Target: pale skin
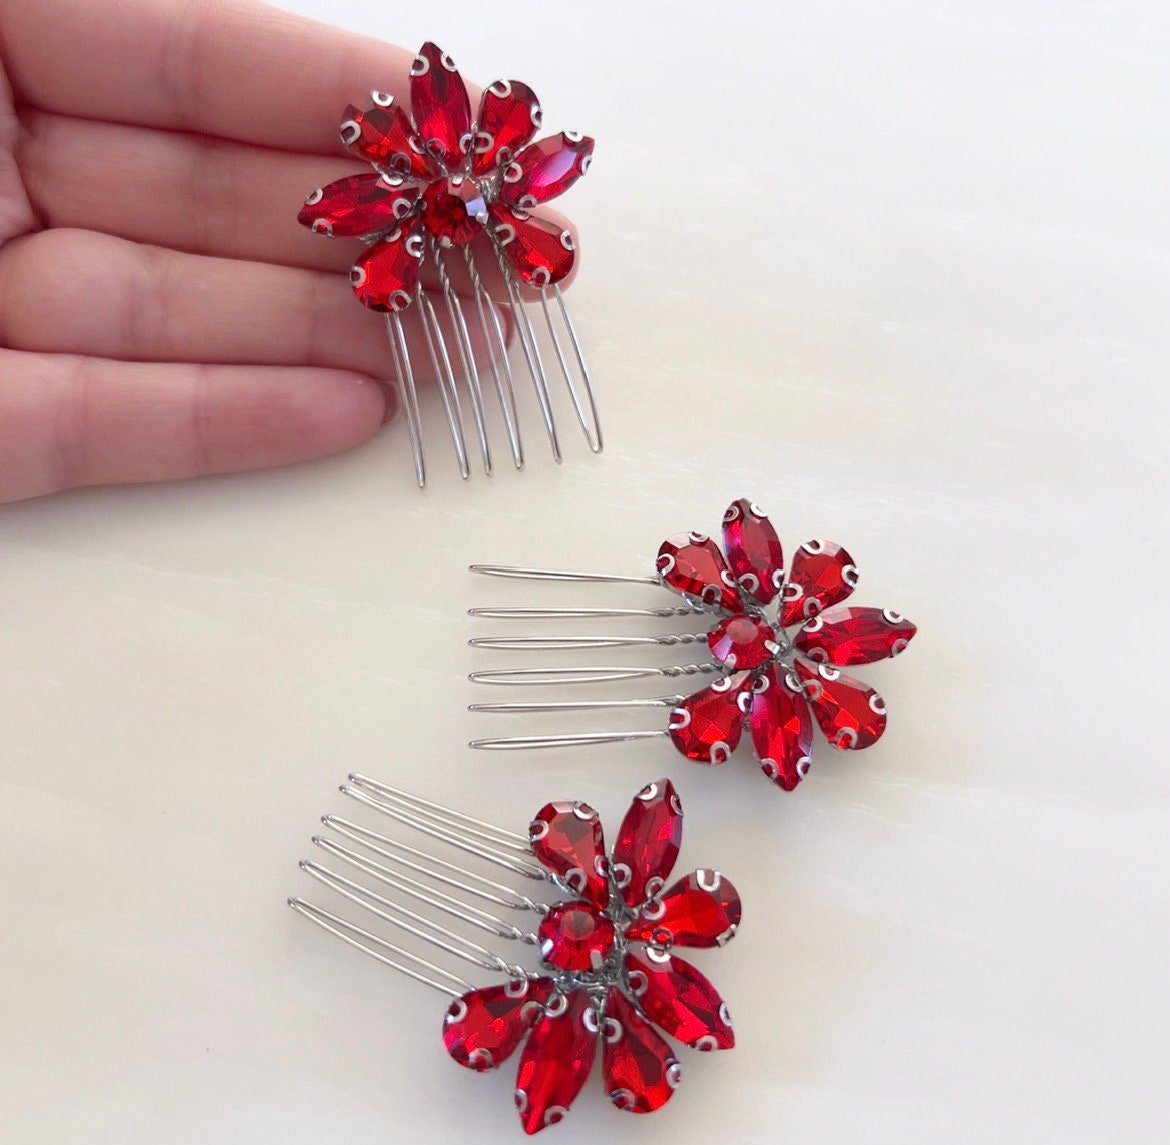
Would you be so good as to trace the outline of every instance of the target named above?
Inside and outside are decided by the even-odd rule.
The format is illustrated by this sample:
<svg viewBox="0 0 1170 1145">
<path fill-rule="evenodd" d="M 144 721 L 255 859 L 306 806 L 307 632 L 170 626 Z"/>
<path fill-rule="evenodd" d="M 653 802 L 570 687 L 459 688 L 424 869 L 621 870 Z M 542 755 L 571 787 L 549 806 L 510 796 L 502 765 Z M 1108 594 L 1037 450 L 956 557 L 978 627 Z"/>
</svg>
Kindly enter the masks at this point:
<svg viewBox="0 0 1170 1145">
<path fill-rule="evenodd" d="M 341 112 L 376 87 L 408 101 L 411 51 L 340 31 L 245 0 L 0 0 L 0 503 L 81 486 L 166 480 L 276 466 L 339 452 L 368 439 L 400 408 L 382 322 L 354 299 L 345 274 L 361 244 L 311 235 L 296 223 L 297 208 L 314 187 L 365 168 L 346 157 L 337 135 Z M 423 346 L 413 313 L 407 312 L 408 335 Z M 420 350 L 411 355 L 422 370 L 428 355 Z"/>
</svg>

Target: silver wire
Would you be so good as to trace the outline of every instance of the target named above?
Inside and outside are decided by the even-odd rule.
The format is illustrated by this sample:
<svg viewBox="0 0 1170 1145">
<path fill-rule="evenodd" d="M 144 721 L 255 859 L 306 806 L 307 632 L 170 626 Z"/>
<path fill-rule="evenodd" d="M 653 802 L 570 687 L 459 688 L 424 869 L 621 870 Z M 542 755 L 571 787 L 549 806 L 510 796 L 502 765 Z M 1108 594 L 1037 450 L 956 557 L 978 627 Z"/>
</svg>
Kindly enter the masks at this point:
<svg viewBox="0 0 1170 1145">
<path fill-rule="evenodd" d="M 603 446 L 597 411 L 588 374 L 579 346 L 575 346 L 585 388 L 589 410 L 587 415 L 564 353 L 548 301 L 550 288 L 540 290 L 540 300 L 549 336 L 579 424 L 592 452 L 601 453 Z M 573 334 L 567 310 L 561 300 L 560 310 L 563 321 L 567 323 L 572 338 Z M 557 291 L 556 298 L 560 299 L 559 289 L 555 286 L 550 289 Z"/>
<path fill-rule="evenodd" d="M 657 586 L 661 585 L 661 578 L 657 576 L 630 576 L 541 569 L 527 567 L 490 564 L 471 564 L 468 570 L 474 574 L 510 579 L 588 583 L 618 583 Z"/>
<path fill-rule="evenodd" d="M 588 733 L 554 736 L 522 736 L 482 739 L 470 741 L 469 747 L 482 750 L 505 750 L 554 749 L 570 747 L 629 742 L 663 737 L 669 734 L 666 730 L 648 731 Z"/>
<path fill-rule="evenodd" d="M 717 664 L 688 665 L 656 667 L 614 667 L 491 669 L 469 673 L 468 679 L 472 682 L 497 686 L 546 686 L 618 682 L 657 677 L 672 678 L 720 671 Z"/>
<path fill-rule="evenodd" d="M 422 432 L 416 384 L 400 316 L 396 311 L 385 315 L 388 339 L 394 360 L 396 373 L 399 380 L 418 485 L 421 489 L 426 487 L 426 474 L 425 459 L 422 442 Z"/>
<path fill-rule="evenodd" d="M 472 608 L 467 611 L 469 616 L 488 619 L 562 619 L 624 618 L 632 617 L 669 618 L 699 615 L 704 610 L 691 606 L 678 606 L 651 608 L 560 607 L 556 608 L 518 607 L 490 608 Z"/>
<path fill-rule="evenodd" d="M 466 481 L 470 476 L 470 469 L 466 450 L 460 401 L 454 374 L 437 316 L 428 296 L 420 284 L 416 290 L 416 305 L 422 318 L 421 324 L 434 371 L 438 384 L 461 475 Z"/>
<path fill-rule="evenodd" d="M 469 705 L 468 711 L 475 712 L 506 714 L 625 709 L 675 707 L 682 703 L 684 697 L 680 695 L 642 699 L 612 700 L 532 701 L 521 701 L 498 703 L 478 703 Z"/>
<path fill-rule="evenodd" d="M 558 304 L 562 319 L 570 340 L 580 372 L 586 394 L 594 435 L 592 439 L 586 429 L 586 437 L 595 453 L 600 453 L 604 447 L 604 442 L 598 410 L 589 370 L 577 334 L 558 283 L 551 288 Z"/>
<path fill-rule="evenodd" d="M 495 650 L 525 651 L 598 649 L 652 645 L 673 646 L 706 643 L 707 635 L 690 633 L 653 636 L 592 637 L 588 636 L 506 637 L 476 637 L 468 640 L 469 646 L 484 649 Z"/>
</svg>

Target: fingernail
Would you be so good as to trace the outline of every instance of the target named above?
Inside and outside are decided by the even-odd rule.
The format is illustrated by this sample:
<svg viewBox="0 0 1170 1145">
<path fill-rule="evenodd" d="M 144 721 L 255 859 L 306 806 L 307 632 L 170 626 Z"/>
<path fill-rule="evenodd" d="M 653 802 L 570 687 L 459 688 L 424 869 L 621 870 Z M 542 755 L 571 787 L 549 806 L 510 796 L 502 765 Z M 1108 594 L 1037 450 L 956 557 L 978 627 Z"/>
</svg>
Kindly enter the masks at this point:
<svg viewBox="0 0 1170 1145">
<path fill-rule="evenodd" d="M 398 420 L 401 413 L 402 404 L 398 387 L 391 382 L 378 380 L 378 384 L 383 392 L 385 403 L 385 412 L 381 424 L 382 428 Z"/>
</svg>

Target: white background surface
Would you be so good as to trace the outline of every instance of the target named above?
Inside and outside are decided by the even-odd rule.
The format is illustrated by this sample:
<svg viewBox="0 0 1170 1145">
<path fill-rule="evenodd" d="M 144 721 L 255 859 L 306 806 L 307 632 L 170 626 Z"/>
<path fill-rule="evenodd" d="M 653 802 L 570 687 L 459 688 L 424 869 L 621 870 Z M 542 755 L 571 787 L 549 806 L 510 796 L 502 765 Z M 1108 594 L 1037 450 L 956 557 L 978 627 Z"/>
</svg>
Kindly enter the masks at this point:
<svg viewBox="0 0 1170 1145">
<path fill-rule="evenodd" d="M 350 456 L 265 475 L 80 493 L 0 509 L 3 938 L 0 1028 L 3 1139 L 20 1142 L 457 1142 L 518 1139 L 509 1076 L 473 1076 L 450 1065 L 437 1038 L 442 1001 L 312 930 L 283 906 L 318 813 L 340 806 L 332 787 L 351 768 L 385 776 L 520 828 L 547 797 L 587 797 L 613 824 L 645 779 L 673 774 L 689 809 L 683 865 L 718 865 L 738 883 L 748 911 L 737 941 L 699 961 L 731 1002 L 740 1044 L 732 1054 L 684 1057 L 684 1086 L 666 1111 L 638 1121 L 613 1112 L 594 1077 L 555 1140 L 868 1143 L 1165 1141 L 1167 1116 L 1170 793 L 1165 741 L 1168 225 L 1166 172 L 1170 37 L 1163 5 L 1090 3 L 859 3 L 752 5 L 755 16 L 697 4 L 391 4 L 300 0 L 287 6 L 414 46 L 434 37 L 473 79 L 520 75 L 539 91 L 550 128 L 581 126 L 600 141 L 592 174 L 564 201 L 583 231 L 583 269 L 571 301 L 595 367 L 610 444 L 599 460 L 571 437 L 562 470 L 535 451 L 528 473 L 460 484 L 435 430 L 433 488 L 413 490 L 401 424 Z M 463 744 L 504 725 L 468 715 L 468 605 L 515 597 L 462 571 L 472 559 L 644 572 L 667 532 L 716 528 L 725 503 L 744 493 L 768 508 L 790 547 L 819 534 L 847 544 L 862 569 L 857 601 L 902 609 L 922 630 L 905 658 L 865 673 L 888 697 L 891 727 L 880 745 L 853 758 L 818 745 L 811 778 L 791 797 L 768 788 L 746 757 L 717 770 L 690 766 L 662 744 L 551 756 L 472 756 Z"/>
</svg>

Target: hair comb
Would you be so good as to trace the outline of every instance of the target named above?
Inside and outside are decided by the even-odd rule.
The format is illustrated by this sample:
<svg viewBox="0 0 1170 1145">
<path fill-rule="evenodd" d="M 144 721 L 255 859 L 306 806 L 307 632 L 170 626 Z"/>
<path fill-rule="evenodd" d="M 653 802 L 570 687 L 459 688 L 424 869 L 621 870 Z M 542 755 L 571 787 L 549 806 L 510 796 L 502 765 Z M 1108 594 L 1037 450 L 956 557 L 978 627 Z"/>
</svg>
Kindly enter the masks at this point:
<svg viewBox="0 0 1170 1145">
<path fill-rule="evenodd" d="M 644 699 L 533 701 L 471 704 L 471 711 L 530 715 L 601 710 L 664 709 L 666 724 L 658 729 L 476 739 L 470 746 L 483 749 L 564 747 L 665 737 L 690 761 L 721 765 L 733 754 L 746 728 L 763 773 L 784 790 L 792 791 L 810 768 L 814 718 L 830 745 L 847 750 L 865 749 L 880 738 L 888 721 L 885 703 L 875 690 L 841 670 L 898 655 L 915 635 L 916 627 L 895 611 L 843 605 L 857 584 L 857 567 L 847 550 L 829 540 L 813 540 L 800 545 L 786 571 L 781 543 L 765 512 L 743 498 L 732 503 L 723 517 L 723 549 L 708 536 L 695 532 L 671 536 L 660 546 L 654 575 L 630 576 L 554 571 L 498 565 L 473 565 L 476 574 L 538 582 L 640 585 L 668 588 L 682 597 L 684 604 L 642 608 L 546 607 L 474 608 L 471 615 L 488 620 L 565 620 L 693 618 L 707 626 L 702 630 L 657 635 L 476 637 L 469 644 L 480 649 L 529 652 L 705 645 L 714 660 L 680 665 L 490 669 L 471 672 L 472 682 L 503 687 L 571 686 L 716 674 L 713 683 L 693 693 Z"/>
<path fill-rule="evenodd" d="M 494 1070 L 519 1051 L 514 1097 L 524 1131 L 531 1134 L 563 1119 L 592 1071 L 599 1046 L 604 1090 L 618 1110 L 649 1113 L 669 1101 L 680 1081 L 681 1065 L 663 1033 L 696 1050 L 729 1049 L 735 1042 L 727 1007 L 701 971 L 677 955 L 676 949 L 720 947 L 735 935 L 741 916 L 740 898 L 729 880 L 710 868 L 697 870 L 667 886 L 681 843 L 683 806 L 668 779 L 649 784 L 633 799 L 608 856 L 598 812 L 582 802 L 551 802 L 538 811 L 526 834 L 514 833 L 366 777 L 352 774 L 340 791 L 391 824 L 379 831 L 331 814 L 321 819 L 327 831 L 312 842 L 342 869 L 314 860 L 302 860 L 301 869 L 349 905 L 348 918 L 294 896 L 288 902 L 297 912 L 378 961 L 449 997 L 441 1035 L 453 1060 L 472 1071 Z M 401 842 L 403 830 L 423 836 L 450 858 Z M 449 968 L 469 964 L 492 984 L 476 987 Z"/>
<path fill-rule="evenodd" d="M 485 473 L 493 470 L 485 401 L 472 347 L 476 336 L 488 350 L 488 365 L 515 467 L 523 467 L 524 453 L 517 415 L 514 379 L 501 320 L 485 284 L 484 257 L 499 267 L 512 320 L 556 461 L 563 457 L 550 394 L 549 372 L 560 373 L 582 430 L 593 452 L 602 450 L 601 430 L 586 361 L 559 285 L 571 271 L 576 255 L 572 233 L 532 211 L 565 191 L 589 168 L 594 140 L 571 131 L 533 141 L 543 117 L 533 90 L 518 80 L 499 80 L 485 88 L 474 118 L 469 94 L 451 57 L 428 41 L 414 58 L 410 78 L 410 114 L 392 95 L 373 91 L 368 108 L 347 107 L 339 134 L 349 153 L 371 165 L 371 172 L 348 176 L 310 193 L 298 220 L 320 235 L 360 239 L 368 245 L 351 269 L 355 296 L 371 310 L 382 312 L 405 411 L 418 484 L 425 487 L 427 472 L 415 372 L 402 317 L 407 308 L 415 307 L 431 367 L 435 373 L 461 476 L 471 475 L 463 402 L 468 402 Z M 543 323 L 531 319 L 524 302 L 538 304 Z M 444 309 L 454 345 L 453 352 L 438 314 Z M 541 342 L 551 349 L 555 370 L 547 368 Z"/>
</svg>

